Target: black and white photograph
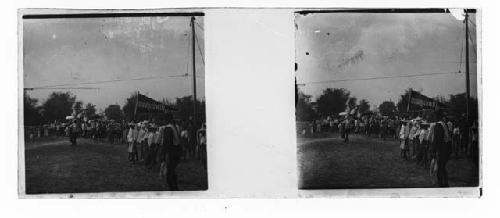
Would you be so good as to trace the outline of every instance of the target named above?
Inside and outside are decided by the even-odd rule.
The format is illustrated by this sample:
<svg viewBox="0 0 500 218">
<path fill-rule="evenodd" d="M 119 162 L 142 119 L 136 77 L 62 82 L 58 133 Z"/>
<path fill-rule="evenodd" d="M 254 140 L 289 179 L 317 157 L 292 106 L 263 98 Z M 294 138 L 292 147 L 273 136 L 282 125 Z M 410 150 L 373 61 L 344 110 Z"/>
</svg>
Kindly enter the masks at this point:
<svg viewBox="0 0 500 218">
<path fill-rule="evenodd" d="M 21 26 L 22 34 L 21 45 L 23 92 L 23 99 L 20 103 L 20 143 L 25 163 L 19 170 L 24 172 L 24 181 L 20 181 L 24 194 L 43 194 L 175 191 L 202 191 L 208 189 L 206 119 L 205 106 L 204 13 L 198 12 L 146 13 L 62 13 L 51 14 L 44 10 L 39 13 L 27 13 L 22 15 Z"/>
<path fill-rule="evenodd" d="M 478 26 L 475 9 L 361 9 L 363 10 L 301 11 L 295 14 L 296 76 L 296 123 L 299 189 L 341 189 L 480 187 L 480 143 L 481 121 L 478 79 Z"/>
</svg>

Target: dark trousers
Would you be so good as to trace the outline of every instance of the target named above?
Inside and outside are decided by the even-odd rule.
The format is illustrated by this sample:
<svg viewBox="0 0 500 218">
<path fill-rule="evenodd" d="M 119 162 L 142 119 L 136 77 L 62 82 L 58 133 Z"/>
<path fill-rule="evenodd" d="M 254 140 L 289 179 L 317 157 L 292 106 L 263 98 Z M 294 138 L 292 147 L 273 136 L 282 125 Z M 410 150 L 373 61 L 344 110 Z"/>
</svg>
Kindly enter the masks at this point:
<svg viewBox="0 0 500 218">
<path fill-rule="evenodd" d="M 74 132 L 71 132 L 70 135 L 70 141 L 72 145 L 76 145 L 76 141 L 78 133 Z"/>
<path fill-rule="evenodd" d="M 176 168 L 180 162 L 182 154 L 182 150 L 180 146 L 171 146 L 169 149 L 168 153 L 167 172 L 167 182 L 169 187 L 171 191 L 175 191 L 179 190 L 178 188 L 177 179 Z"/>
<path fill-rule="evenodd" d="M 438 165 L 437 176 L 438 182 L 440 187 L 447 187 L 449 186 L 448 181 L 448 174 L 446 169 L 446 165 L 449 159 L 449 153 L 447 152 L 439 152 L 438 155 L 437 162 L 438 160 Z"/>
<path fill-rule="evenodd" d="M 146 155 L 145 164 L 148 169 L 152 169 L 155 165 L 156 163 L 157 149 L 157 145 L 155 144 L 151 144 L 151 146 L 146 146 Z"/>
<path fill-rule="evenodd" d="M 346 128 L 344 132 L 344 142 L 348 142 L 349 140 L 349 130 Z"/>
</svg>

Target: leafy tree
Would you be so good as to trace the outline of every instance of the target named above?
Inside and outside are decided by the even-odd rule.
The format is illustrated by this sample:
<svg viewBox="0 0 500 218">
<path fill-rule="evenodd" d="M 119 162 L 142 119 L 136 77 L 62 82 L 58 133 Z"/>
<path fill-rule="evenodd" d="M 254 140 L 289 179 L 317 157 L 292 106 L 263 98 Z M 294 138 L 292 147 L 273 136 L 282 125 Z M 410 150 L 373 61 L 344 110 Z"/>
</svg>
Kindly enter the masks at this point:
<svg viewBox="0 0 500 218">
<path fill-rule="evenodd" d="M 175 106 L 174 107 L 179 111 L 176 113 L 180 119 L 186 120 L 193 116 L 193 100 L 192 96 L 185 96 L 180 98 L 176 98 Z M 198 121 L 204 121 L 205 119 L 205 101 L 201 101 L 197 100 L 196 102 L 197 106 L 197 113 Z"/>
<path fill-rule="evenodd" d="M 466 94 L 464 93 L 454 95 L 450 95 L 450 98 L 447 104 L 451 113 L 457 117 L 459 117 L 462 115 L 466 114 Z M 476 98 L 471 97 L 469 101 L 469 107 L 470 119 L 473 120 L 478 119 L 478 102 Z"/>
<path fill-rule="evenodd" d="M 38 100 L 39 99 L 32 98 L 25 92 L 24 91 L 23 102 L 24 112 L 23 110 L 24 118 L 24 125 L 27 126 L 38 125 L 43 124 L 44 120 L 40 111 L 40 107 L 37 106 Z"/>
<path fill-rule="evenodd" d="M 66 116 L 71 115 L 73 110 L 73 104 L 75 103 L 76 97 L 69 92 L 53 92 L 45 102 L 43 103 L 42 108 L 43 109 L 42 113 L 46 120 L 50 121 L 59 120 L 64 120 Z"/>
<path fill-rule="evenodd" d="M 357 103 L 357 98 L 355 97 L 350 97 L 347 102 L 347 105 L 349 109 L 354 109 L 356 107 Z"/>
<path fill-rule="evenodd" d="M 116 120 L 120 120 L 124 117 L 123 116 L 122 110 L 121 110 L 119 105 L 109 105 L 105 110 L 105 116 L 109 119 Z"/>
<path fill-rule="evenodd" d="M 81 112 L 82 112 L 83 106 L 83 102 L 81 101 L 75 101 L 73 105 L 73 109 L 75 110 L 77 114 Z"/>
<path fill-rule="evenodd" d="M 137 93 L 133 92 L 135 93 L 131 93 L 131 95 L 127 98 L 125 103 L 122 109 L 126 120 L 131 121 L 134 119 L 134 113 L 136 101 L 137 95 Z"/>
<path fill-rule="evenodd" d="M 394 102 L 390 101 L 385 101 L 379 105 L 379 112 L 384 116 L 392 116 L 394 113 L 396 109 Z"/>
<path fill-rule="evenodd" d="M 346 104 L 349 98 L 350 94 L 350 92 L 342 88 L 338 89 L 339 88 L 330 89 L 332 88 L 328 88 L 323 91 L 322 95 L 318 98 L 317 103 L 317 109 L 319 114 L 323 116 L 333 115 L 337 115 L 339 113 L 345 111 L 346 107 Z"/>
<path fill-rule="evenodd" d="M 315 119 L 317 116 L 311 104 L 311 97 L 310 95 L 306 95 L 303 93 L 299 91 L 297 96 L 296 115 L 296 120 L 301 121 L 309 121 Z"/>
<path fill-rule="evenodd" d="M 358 109 L 359 113 L 364 113 L 370 111 L 370 106 L 369 102 L 365 99 L 361 99 L 363 100 L 360 100 L 359 104 L 359 108 Z"/>
<path fill-rule="evenodd" d="M 406 112 L 408 111 L 409 97 L 411 90 L 412 89 L 407 89 L 409 90 L 405 90 L 404 94 L 400 96 L 400 98 L 398 102 L 397 103 L 397 108 L 398 112 Z M 419 91 L 415 91 L 413 92 L 417 92 Z"/>
<path fill-rule="evenodd" d="M 96 106 L 90 103 L 87 103 L 85 107 L 85 116 L 90 117 L 94 116 L 96 113 L 96 108 L 95 108 Z"/>
</svg>

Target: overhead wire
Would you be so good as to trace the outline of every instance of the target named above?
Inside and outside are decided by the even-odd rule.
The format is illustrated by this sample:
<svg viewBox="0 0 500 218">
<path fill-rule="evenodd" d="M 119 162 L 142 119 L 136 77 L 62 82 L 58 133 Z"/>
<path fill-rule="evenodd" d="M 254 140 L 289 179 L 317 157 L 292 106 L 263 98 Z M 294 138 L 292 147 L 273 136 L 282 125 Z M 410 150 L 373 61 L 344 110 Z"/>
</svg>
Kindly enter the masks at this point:
<svg viewBox="0 0 500 218">
<path fill-rule="evenodd" d="M 460 43 L 461 47 L 460 52 L 459 62 L 459 66 L 458 71 L 461 72 L 462 66 L 462 58 L 463 50 L 464 46 L 463 43 Z"/>
<path fill-rule="evenodd" d="M 74 85 L 89 85 L 102 84 L 118 82 L 135 81 L 146 80 L 159 79 L 172 78 L 181 77 L 184 75 L 173 75 L 171 76 L 154 76 L 135 78 L 122 79 L 106 80 L 100 81 L 86 82 L 72 83 L 68 83 L 49 85 L 42 86 L 36 87 L 32 87 L 37 89 L 44 88 L 52 88 L 69 86 Z"/>
<path fill-rule="evenodd" d="M 203 64 L 205 65 L 204 55 L 201 49 L 200 44 L 198 40 L 198 38 L 196 34 L 195 33 L 195 37 L 198 49 L 200 53 L 200 55 L 202 59 Z"/>
<path fill-rule="evenodd" d="M 186 38 L 187 40 L 186 61 L 186 76 L 189 75 L 190 71 L 189 73 L 190 54 L 191 42 L 190 38 L 191 38 L 189 33 L 188 33 Z M 190 80 L 186 80 L 187 83 L 189 84 L 186 86 L 190 88 L 191 91 L 193 89 L 193 85 Z M 190 26 L 191 26 L 190 22 L 189 25 Z"/>
<path fill-rule="evenodd" d="M 26 90 L 55 90 L 53 89 L 62 90 L 71 90 L 75 89 L 84 90 L 94 90 L 99 89 L 101 88 L 91 87 L 32 87 L 30 88 L 23 88 Z"/>
<path fill-rule="evenodd" d="M 357 81 L 376 80 L 386 79 L 399 78 L 421 77 L 426 76 L 438 75 L 453 74 L 457 74 L 460 72 L 445 72 L 441 73 L 435 73 L 415 74 L 407 75 L 391 76 L 373 77 L 365 78 L 345 79 L 332 80 L 320 81 L 309 82 L 301 83 L 305 85 L 308 84 L 313 84 L 332 83 L 340 82 Z"/>
<path fill-rule="evenodd" d="M 204 30 L 204 29 L 199 23 L 195 21 L 195 23 L 203 32 Z"/>
<path fill-rule="evenodd" d="M 476 56 L 477 58 L 477 50 L 476 52 L 477 45 L 476 41 L 473 40 L 471 35 L 469 30 L 469 39 L 467 40 L 470 40 L 473 47 L 472 52 L 473 50 L 473 52 Z"/>
</svg>

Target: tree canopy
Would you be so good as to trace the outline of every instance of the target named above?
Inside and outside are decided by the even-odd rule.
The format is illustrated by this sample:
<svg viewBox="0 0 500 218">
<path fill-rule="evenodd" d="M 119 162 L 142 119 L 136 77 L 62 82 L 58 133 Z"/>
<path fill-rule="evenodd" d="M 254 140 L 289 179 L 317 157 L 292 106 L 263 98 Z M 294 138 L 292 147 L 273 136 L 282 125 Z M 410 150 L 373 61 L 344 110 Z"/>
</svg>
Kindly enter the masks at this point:
<svg viewBox="0 0 500 218">
<path fill-rule="evenodd" d="M 124 105 L 122 109 L 123 111 L 124 116 L 126 120 L 131 121 L 134 119 L 134 114 L 135 104 L 137 96 L 137 93 L 135 92 L 133 93 L 131 93 L 131 94 L 126 100 Z"/>
<path fill-rule="evenodd" d="M 340 113 L 345 111 L 347 106 L 346 104 L 350 96 L 350 92 L 345 89 L 341 88 L 328 88 L 323 91 L 322 95 L 318 98 L 317 103 L 317 110 L 319 114 L 323 116 L 336 115 Z"/>
<path fill-rule="evenodd" d="M 369 102 L 365 99 L 361 99 L 359 102 L 359 107 L 358 109 L 359 113 L 365 113 L 369 111 L 370 111 L 370 106 Z"/>
<path fill-rule="evenodd" d="M 356 108 L 357 104 L 357 98 L 355 97 L 350 97 L 347 102 L 347 105 L 349 109 L 353 109 Z"/>
<path fill-rule="evenodd" d="M 91 103 L 87 103 L 85 106 L 85 116 L 90 117 L 94 116 L 96 113 L 96 108 L 95 108 L 96 106 Z"/>
<path fill-rule="evenodd" d="M 177 108 L 178 112 L 177 114 L 180 119 L 186 120 L 193 116 L 193 100 L 192 96 L 185 96 L 180 98 L 176 98 L 175 104 L 174 107 Z M 201 101 L 197 100 L 196 102 L 197 108 L 197 113 L 199 121 L 201 120 L 205 120 L 205 101 Z"/>
<path fill-rule="evenodd" d="M 44 119 L 40 111 L 41 108 L 38 105 L 37 107 L 38 99 L 32 98 L 25 92 L 24 93 L 23 99 L 24 115 L 24 124 L 25 126 L 38 125 L 42 124 L 44 121 Z"/>
<path fill-rule="evenodd" d="M 380 114 L 384 116 L 392 116 L 396 110 L 396 106 L 395 106 L 394 102 L 390 101 L 385 101 L 380 104 L 378 109 L 379 109 Z"/>
<path fill-rule="evenodd" d="M 310 103 L 311 99 L 311 95 L 306 95 L 303 93 L 299 91 L 297 95 L 296 116 L 296 120 L 301 121 L 309 121 L 315 119 L 316 119 L 317 115 L 312 106 Z"/>
<path fill-rule="evenodd" d="M 105 110 L 104 112 L 106 117 L 109 119 L 116 120 L 122 120 L 123 118 L 123 114 L 121 109 L 119 105 L 109 105 Z"/>
<path fill-rule="evenodd" d="M 53 92 L 46 101 L 42 104 L 42 113 L 44 117 L 47 121 L 51 122 L 55 120 L 64 120 L 66 116 L 71 115 L 73 110 L 73 104 L 75 103 L 76 97 L 69 92 Z"/>
</svg>

